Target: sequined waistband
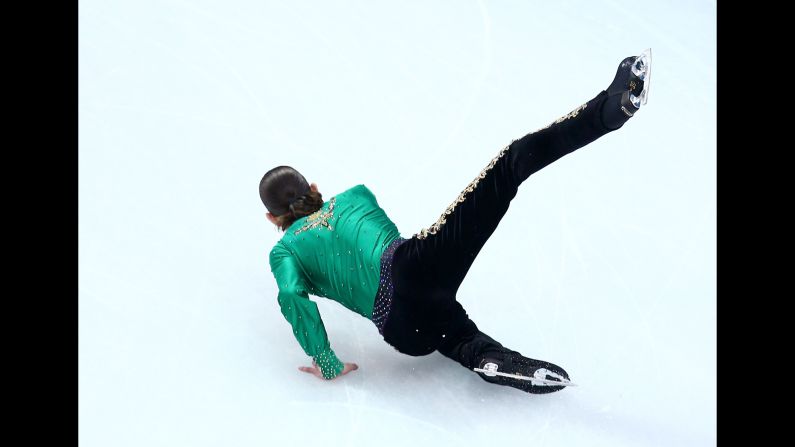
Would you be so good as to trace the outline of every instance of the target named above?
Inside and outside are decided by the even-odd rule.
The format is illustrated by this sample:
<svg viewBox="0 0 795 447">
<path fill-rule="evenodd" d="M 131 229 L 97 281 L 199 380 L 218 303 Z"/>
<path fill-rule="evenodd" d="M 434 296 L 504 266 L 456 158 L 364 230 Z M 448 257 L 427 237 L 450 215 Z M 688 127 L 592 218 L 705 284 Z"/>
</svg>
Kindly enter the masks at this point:
<svg viewBox="0 0 795 447">
<path fill-rule="evenodd" d="M 380 277 L 379 284 L 374 304 L 372 320 L 382 335 L 391 307 L 394 290 L 394 286 L 392 280 L 392 263 L 395 251 L 399 246 L 408 240 L 401 237 L 399 237 L 391 242 L 382 254 L 381 259 Z"/>
</svg>

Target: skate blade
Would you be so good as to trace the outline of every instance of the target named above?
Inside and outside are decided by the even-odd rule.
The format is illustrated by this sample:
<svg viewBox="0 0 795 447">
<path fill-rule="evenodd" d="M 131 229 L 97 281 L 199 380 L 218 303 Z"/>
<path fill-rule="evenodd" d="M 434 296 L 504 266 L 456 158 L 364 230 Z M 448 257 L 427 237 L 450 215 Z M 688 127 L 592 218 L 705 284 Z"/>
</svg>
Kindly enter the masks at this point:
<svg viewBox="0 0 795 447">
<path fill-rule="evenodd" d="M 564 386 L 577 386 L 577 384 L 563 378 L 560 379 L 560 381 L 556 380 L 543 379 L 534 377 L 530 377 L 506 373 L 478 368 L 473 368 L 474 371 L 483 373 L 489 377 L 498 376 L 507 377 L 522 380 L 526 380 L 531 381 L 532 385 Z"/>
<path fill-rule="evenodd" d="M 637 57 L 632 67 L 632 73 L 643 81 L 644 81 L 644 85 L 643 89 L 638 97 L 637 97 L 630 93 L 630 100 L 636 108 L 646 104 L 648 100 L 648 96 L 650 85 L 650 78 L 652 57 L 651 48 L 648 48 Z"/>
</svg>

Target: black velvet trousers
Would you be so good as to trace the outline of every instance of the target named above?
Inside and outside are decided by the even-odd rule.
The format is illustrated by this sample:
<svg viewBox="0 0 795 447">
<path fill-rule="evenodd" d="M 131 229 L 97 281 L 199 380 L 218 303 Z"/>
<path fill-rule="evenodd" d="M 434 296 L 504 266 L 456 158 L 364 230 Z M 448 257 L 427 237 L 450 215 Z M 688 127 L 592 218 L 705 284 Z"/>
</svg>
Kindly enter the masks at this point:
<svg viewBox="0 0 795 447">
<path fill-rule="evenodd" d="M 531 175 L 567 154 L 622 126 L 629 117 L 621 118 L 618 101 L 603 91 L 594 98 L 545 128 L 515 140 L 498 154 L 445 212 L 429 231 L 418 233 L 398 247 L 393 259 L 392 268 L 394 291 L 392 306 L 384 328 L 384 339 L 400 352 L 415 356 L 428 355 L 436 350 L 471 370 L 485 352 L 506 350 L 501 344 L 478 329 L 456 298 L 457 291 L 474 260 L 505 214 L 520 185 Z M 611 129 L 604 123 L 616 123 L 621 122 Z M 603 107 L 608 118 L 603 117 Z"/>
</svg>

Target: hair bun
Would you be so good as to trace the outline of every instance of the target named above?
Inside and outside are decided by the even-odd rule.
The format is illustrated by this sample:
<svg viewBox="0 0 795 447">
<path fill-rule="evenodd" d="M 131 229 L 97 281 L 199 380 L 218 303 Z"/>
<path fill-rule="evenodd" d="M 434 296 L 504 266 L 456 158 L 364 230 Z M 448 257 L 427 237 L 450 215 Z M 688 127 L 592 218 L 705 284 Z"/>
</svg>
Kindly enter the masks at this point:
<svg viewBox="0 0 795 447">
<path fill-rule="evenodd" d="M 267 210 L 276 216 L 286 214 L 290 211 L 289 205 L 297 200 L 304 199 L 296 204 L 295 209 L 299 211 L 306 206 L 308 200 L 305 194 L 311 190 L 311 187 L 304 177 L 292 167 L 282 165 L 270 170 L 265 174 L 260 182 L 259 189 L 260 197 Z M 297 197 L 294 195 L 304 193 L 304 196 Z"/>
<path fill-rule="evenodd" d="M 295 206 L 301 205 L 305 205 L 304 204 L 309 197 L 309 193 L 306 193 L 302 195 L 295 198 L 290 202 L 289 207 L 290 210 L 293 215 L 297 217 L 297 215 L 295 211 Z"/>
</svg>

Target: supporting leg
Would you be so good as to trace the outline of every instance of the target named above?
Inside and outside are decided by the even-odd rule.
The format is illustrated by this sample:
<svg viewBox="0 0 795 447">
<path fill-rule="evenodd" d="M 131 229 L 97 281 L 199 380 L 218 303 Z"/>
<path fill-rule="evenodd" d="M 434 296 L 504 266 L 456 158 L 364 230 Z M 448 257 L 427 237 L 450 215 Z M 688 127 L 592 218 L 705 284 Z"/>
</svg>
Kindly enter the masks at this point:
<svg viewBox="0 0 795 447">
<path fill-rule="evenodd" d="M 552 363 L 525 357 L 519 352 L 506 348 L 500 343 L 478 329 L 475 323 L 470 319 L 461 305 L 456 301 L 452 306 L 448 324 L 448 329 L 442 342 L 437 349 L 443 355 L 457 362 L 471 371 L 476 367 L 483 369 L 490 365 L 500 372 L 555 381 L 562 379 L 568 380 L 569 376 L 564 369 Z M 500 376 L 490 376 L 484 373 L 476 373 L 484 380 L 494 384 L 513 387 L 532 394 L 544 394 L 562 390 L 566 386 L 543 385 L 536 382 Z"/>
</svg>

